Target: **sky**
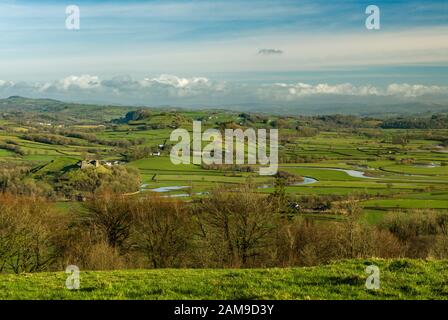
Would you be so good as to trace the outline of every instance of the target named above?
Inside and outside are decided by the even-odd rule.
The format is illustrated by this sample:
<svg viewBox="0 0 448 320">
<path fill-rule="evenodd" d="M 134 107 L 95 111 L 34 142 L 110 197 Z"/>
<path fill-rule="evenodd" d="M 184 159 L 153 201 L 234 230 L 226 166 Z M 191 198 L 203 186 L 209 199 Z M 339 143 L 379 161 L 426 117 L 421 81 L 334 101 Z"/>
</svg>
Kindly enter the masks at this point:
<svg viewBox="0 0 448 320">
<path fill-rule="evenodd" d="M 448 94 L 448 0 L 331 1 L 269 0 L 128 1 L 86 0 L 56 1 L 0 0 L 0 97 L 15 95 L 56 98 L 71 101 L 158 105 L 220 105 L 256 102 L 272 102 L 296 103 L 306 99 L 334 96 L 340 99 L 356 97 L 361 100 L 380 98 L 390 101 L 428 99 L 445 102 Z M 68 30 L 65 25 L 67 5 L 77 5 L 80 10 L 80 30 Z M 368 30 L 365 25 L 367 5 L 376 5 L 380 10 L 380 30 Z"/>
</svg>

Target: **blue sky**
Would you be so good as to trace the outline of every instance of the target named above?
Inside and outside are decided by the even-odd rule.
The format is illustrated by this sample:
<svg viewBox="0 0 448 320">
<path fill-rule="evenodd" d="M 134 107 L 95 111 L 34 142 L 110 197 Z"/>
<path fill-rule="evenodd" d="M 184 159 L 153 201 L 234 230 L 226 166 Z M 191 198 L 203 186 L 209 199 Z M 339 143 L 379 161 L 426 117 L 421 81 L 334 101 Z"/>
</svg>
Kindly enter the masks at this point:
<svg viewBox="0 0 448 320">
<path fill-rule="evenodd" d="M 202 78 L 212 82 L 214 90 L 223 82 L 232 83 L 232 89 L 246 93 L 237 84 L 246 84 L 260 91 L 259 86 L 279 83 L 289 85 L 303 83 L 315 86 L 321 84 L 336 85 L 348 83 L 356 87 L 371 86 L 384 91 L 392 84 L 401 84 L 448 87 L 448 0 L 420 1 L 297 1 L 285 0 L 128 1 L 86 0 L 58 1 L 0 0 L 0 80 L 7 84 L 0 95 L 22 90 L 43 92 L 49 94 L 48 87 L 55 91 L 57 87 L 93 89 L 78 81 L 113 81 L 114 85 L 146 82 L 172 86 L 187 91 L 188 84 L 203 85 Z M 81 29 L 76 31 L 65 30 L 65 7 L 71 4 L 79 5 L 81 12 Z M 381 9 L 381 30 L 367 30 L 365 26 L 365 8 L 372 3 Z M 164 96 L 157 92 L 161 105 Z M 173 77 L 160 77 L 166 73 Z"/>
</svg>

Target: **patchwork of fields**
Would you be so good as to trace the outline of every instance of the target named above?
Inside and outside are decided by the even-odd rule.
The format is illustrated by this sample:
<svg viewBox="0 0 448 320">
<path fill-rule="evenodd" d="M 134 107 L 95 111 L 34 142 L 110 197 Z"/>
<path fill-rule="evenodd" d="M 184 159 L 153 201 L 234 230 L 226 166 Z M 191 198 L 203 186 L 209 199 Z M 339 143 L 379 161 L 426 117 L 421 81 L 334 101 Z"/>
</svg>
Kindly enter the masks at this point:
<svg viewBox="0 0 448 320">
<path fill-rule="evenodd" d="M 152 112 L 150 116 L 118 122 L 69 118 L 41 124 L 16 119 L 2 120 L 0 128 L 0 144 L 6 144 L 10 148 L 0 147 L 0 162 L 5 163 L 14 163 L 33 167 L 31 179 L 45 179 L 74 166 L 86 155 L 96 157 L 106 161 L 119 161 L 126 166 L 138 169 L 142 182 L 141 192 L 149 192 L 153 189 L 163 190 L 164 195 L 188 199 L 203 196 L 218 184 L 236 185 L 249 182 L 257 184 L 261 193 L 270 193 L 274 191 L 275 178 L 258 175 L 254 172 L 249 172 L 214 169 L 206 169 L 198 165 L 175 165 L 170 162 L 169 151 L 174 142 L 169 141 L 170 132 L 177 126 L 191 130 L 192 120 L 201 120 L 205 129 L 231 123 L 235 126 L 261 128 L 267 124 L 281 121 L 279 149 L 280 159 L 279 169 L 305 178 L 305 182 L 287 185 L 285 189 L 288 194 L 297 197 L 315 195 L 337 195 L 366 194 L 362 203 L 367 221 L 378 221 L 385 213 L 398 210 L 429 209 L 444 211 L 448 209 L 448 155 L 446 147 L 441 146 L 441 137 L 448 137 L 448 130 L 442 129 L 425 130 L 379 129 L 352 130 L 343 128 L 321 129 L 310 135 L 303 135 L 293 127 L 301 122 L 293 118 L 280 119 L 275 117 L 249 122 L 247 114 L 243 117 L 234 112 L 204 111 Z M 125 160 L 125 153 L 134 146 L 119 146 L 123 141 L 128 144 L 138 140 L 138 147 L 156 150 L 162 147 L 160 156 L 147 155 L 138 159 Z M 58 136 L 75 131 L 65 143 L 49 143 L 28 139 L 26 134 L 38 132 Z M 403 144 L 392 143 L 396 136 L 411 137 Z M 94 109 L 93 119 L 99 118 L 102 111 Z M 79 117 L 83 109 L 71 111 Z M 93 136 L 89 141 L 79 132 Z M 14 152 L 12 146 L 20 148 L 20 154 Z M 69 208 L 70 204 L 66 203 L 58 207 Z M 118 114 L 118 110 L 113 108 L 114 114 Z M 49 113 L 43 112 L 46 118 Z M 369 126 L 372 122 L 366 121 Z"/>
<path fill-rule="evenodd" d="M 380 142 L 357 136 L 335 132 L 323 132 L 316 137 L 308 138 L 297 138 L 295 143 L 281 147 L 283 152 L 291 156 L 323 158 L 326 159 L 310 163 L 280 163 L 279 169 L 316 180 L 314 183 L 285 187 L 288 193 L 296 195 L 324 195 L 328 194 L 345 195 L 356 193 L 365 193 L 370 195 L 373 199 L 362 202 L 367 216 L 378 214 L 394 210 L 421 209 L 448 209 L 448 166 L 442 164 L 448 160 L 448 155 L 433 149 L 438 141 L 412 141 L 405 149 L 399 148 L 395 145 Z M 247 173 L 231 173 L 214 170 L 205 170 L 193 165 L 172 165 L 168 157 L 142 159 L 128 164 L 139 169 L 142 173 L 144 181 L 148 189 L 163 186 L 192 186 L 192 194 L 207 191 L 217 183 L 245 183 L 251 174 Z M 274 192 L 274 178 L 255 176 L 252 178 L 256 183 L 264 186 L 259 192 Z M 401 159 L 415 158 L 414 164 L 397 164 Z M 178 190 L 171 193 L 185 195 L 185 190 Z M 375 220 L 375 216 L 368 218 Z"/>
<path fill-rule="evenodd" d="M 448 200 L 448 130 L 439 128 L 421 129 L 388 129 L 381 127 L 382 120 L 345 116 L 303 117 L 259 115 L 213 110 L 198 111 L 142 109 L 115 107 L 104 113 L 104 107 L 77 105 L 69 107 L 60 102 L 31 100 L 24 108 L 22 98 L 15 97 L 3 103 L 19 103 L 0 114 L 0 189 L 6 214 L 12 219 L 2 226 L 9 252 L 2 259 L 0 274 L 0 299 L 444 299 L 448 297 L 446 252 Z M 170 150 L 176 142 L 170 141 L 170 133 L 177 128 L 192 130 L 192 121 L 202 121 L 202 129 L 279 129 L 279 170 L 276 176 L 259 176 L 258 165 L 174 165 L 170 159 Z M 68 261 L 81 269 L 81 290 L 72 291 L 65 288 L 66 274 L 61 272 L 41 272 L 62 270 Z M 366 290 L 366 265 L 377 265 L 381 273 L 381 289 Z M 42 236 L 45 250 L 35 244 L 33 236 Z M 51 258 L 41 265 L 41 253 Z M 371 257 L 396 258 L 406 257 L 414 259 L 376 259 Z M 162 197 L 143 197 L 155 192 Z M 252 242 L 245 237 L 254 230 Z M 21 242 L 22 231 L 29 235 Z M 173 197 L 182 201 L 165 201 Z M 219 185 L 219 192 L 211 193 Z"/>
</svg>

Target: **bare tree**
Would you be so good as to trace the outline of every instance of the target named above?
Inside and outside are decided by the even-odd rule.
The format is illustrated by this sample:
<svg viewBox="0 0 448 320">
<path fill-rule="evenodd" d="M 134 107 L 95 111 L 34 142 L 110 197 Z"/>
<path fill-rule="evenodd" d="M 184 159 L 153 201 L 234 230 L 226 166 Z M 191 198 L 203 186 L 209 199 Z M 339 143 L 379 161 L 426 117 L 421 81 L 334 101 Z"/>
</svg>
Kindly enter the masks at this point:
<svg viewBox="0 0 448 320">
<path fill-rule="evenodd" d="M 54 237 L 58 230 L 58 222 L 47 203 L 35 198 L 25 198 L 4 194 L 0 196 L 0 271 L 11 271 L 15 273 L 28 272 L 33 272 L 46 270 L 54 260 L 55 256 L 53 251 Z"/>
<path fill-rule="evenodd" d="M 104 233 L 107 242 L 111 247 L 125 249 L 126 243 L 129 237 L 132 219 L 131 206 L 132 206 L 133 198 L 109 192 L 104 192 L 97 195 L 85 205 L 87 211 L 83 217 L 85 222 L 92 227 L 95 228 Z"/>
<path fill-rule="evenodd" d="M 346 245 L 346 254 L 348 258 L 355 258 L 359 256 L 361 248 L 363 244 L 360 238 L 362 229 L 359 223 L 359 219 L 362 212 L 362 208 L 357 200 L 353 198 L 348 198 L 350 199 L 340 202 L 337 206 L 337 212 L 346 218 L 343 229 L 342 240 Z"/>
<path fill-rule="evenodd" d="M 197 214 L 203 239 L 208 245 L 208 249 L 212 251 L 215 260 L 220 264 L 227 266 L 247 266 L 254 265 L 257 258 L 266 254 L 266 249 L 273 237 L 273 231 L 278 224 L 278 208 L 266 197 L 257 193 L 249 186 L 242 186 L 231 190 L 220 188 L 215 189 L 207 199 L 203 200 Z"/>
<path fill-rule="evenodd" d="M 132 208 L 133 221 L 132 230 L 132 237 L 135 248 L 144 254 L 154 268 L 173 267 L 181 265 L 187 253 L 192 233 L 192 220 L 185 203 L 173 199 L 169 199 L 154 195 L 148 195 L 133 203 Z"/>
</svg>

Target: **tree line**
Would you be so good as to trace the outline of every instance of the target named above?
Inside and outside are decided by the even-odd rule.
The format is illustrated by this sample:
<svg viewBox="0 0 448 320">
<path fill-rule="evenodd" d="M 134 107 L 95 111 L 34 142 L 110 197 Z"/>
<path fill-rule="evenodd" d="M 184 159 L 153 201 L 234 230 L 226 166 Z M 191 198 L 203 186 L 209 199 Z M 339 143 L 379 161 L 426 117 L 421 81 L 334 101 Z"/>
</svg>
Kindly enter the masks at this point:
<svg viewBox="0 0 448 320">
<path fill-rule="evenodd" d="M 301 215 L 284 215 L 280 194 L 268 196 L 258 193 L 255 188 L 245 185 L 231 190 L 218 187 L 208 197 L 190 202 L 148 194 L 125 196 L 106 191 L 97 194 L 78 209 L 74 209 L 67 213 L 58 212 L 47 202 L 39 198 L 6 194 L 0 195 L 0 271 L 13 273 L 62 270 L 69 264 L 75 264 L 83 270 L 97 270 L 143 268 L 238 268 L 312 266 L 327 263 L 338 259 L 380 257 L 385 258 L 409 257 L 416 258 L 448 258 L 448 215 L 430 211 L 392 214 L 377 225 L 365 225 L 359 216 L 362 211 L 358 201 L 350 199 L 339 203 L 337 209 L 342 219 L 337 222 L 325 222 L 309 219 Z"/>
</svg>

